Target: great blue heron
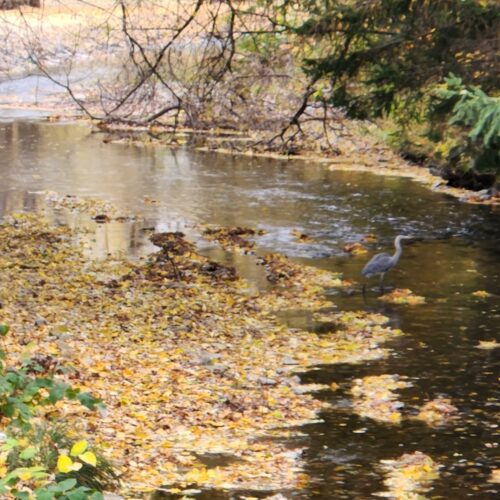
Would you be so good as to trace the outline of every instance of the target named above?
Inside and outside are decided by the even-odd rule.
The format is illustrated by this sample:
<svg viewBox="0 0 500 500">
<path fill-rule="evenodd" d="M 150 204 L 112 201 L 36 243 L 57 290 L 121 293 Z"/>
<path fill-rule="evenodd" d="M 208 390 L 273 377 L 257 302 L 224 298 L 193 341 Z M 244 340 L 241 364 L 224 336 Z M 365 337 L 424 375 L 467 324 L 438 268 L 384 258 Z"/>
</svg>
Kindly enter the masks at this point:
<svg viewBox="0 0 500 500">
<path fill-rule="evenodd" d="M 362 275 L 367 278 L 369 278 L 375 275 L 380 275 L 380 287 L 383 292 L 383 281 L 385 273 L 387 272 L 397 264 L 402 253 L 401 241 L 404 239 L 412 239 L 411 236 L 398 235 L 395 239 L 394 246 L 395 244 L 396 251 L 392 256 L 387 253 L 381 253 L 374 256 L 365 266 L 362 271 Z M 363 286 L 363 295 L 365 292 L 366 283 Z"/>
</svg>

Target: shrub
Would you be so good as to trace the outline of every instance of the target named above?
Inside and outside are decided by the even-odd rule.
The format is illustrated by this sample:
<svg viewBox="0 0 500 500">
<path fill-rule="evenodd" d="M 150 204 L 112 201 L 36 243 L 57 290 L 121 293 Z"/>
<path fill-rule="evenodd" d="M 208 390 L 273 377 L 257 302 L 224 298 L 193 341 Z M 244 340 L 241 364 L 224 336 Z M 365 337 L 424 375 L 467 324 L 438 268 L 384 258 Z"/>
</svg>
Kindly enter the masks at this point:
<svg viewBox="0 0 500 500">
<path fill-rule="evenodd" d="M 490 97 L 478 87 L 464 85 L 463 81 L 454 75 L 450 75 L 443 84 L 438 86 L 431 91 L 431 99 L 429 111 L 429 118 L 431 125 L 430 137 L 439 143 L 437 151 L 441 150 L 443 158 L 451 165 L 460 167 L 465 170 L 472 168 L 481 172 L 500 173 L 500 97 Z"/>
<path fill-rule="evenodd" d="M 0 348 L 0 420 L 4 425 L 4 432 L 0 433 L 0 495 L 7 495 L 14 498 L 44 500 L 60 499 L 67 500 L 103 499 L 102 490 L 117 487 L 118 479 L 111 466 L 99 453 L 89 449 L 88 441 L 82 440 L 72 442 L 64 426 L 60 425 L 55 426 L 38 416 L 40 408 L 53 405 L 63 399 L 76 400 L 89 409 L 96 409 L 103 404 L 91 395 L 71 386 L 56 378 L 57 363 L 41 363 L 46 358 L 36 358 L 26 361 L 18 368 L 6 365 L 6 351 Z M 0 324 L 0 336 L 5 337 L 9 331 L 8 325 Z"/>
</svg>

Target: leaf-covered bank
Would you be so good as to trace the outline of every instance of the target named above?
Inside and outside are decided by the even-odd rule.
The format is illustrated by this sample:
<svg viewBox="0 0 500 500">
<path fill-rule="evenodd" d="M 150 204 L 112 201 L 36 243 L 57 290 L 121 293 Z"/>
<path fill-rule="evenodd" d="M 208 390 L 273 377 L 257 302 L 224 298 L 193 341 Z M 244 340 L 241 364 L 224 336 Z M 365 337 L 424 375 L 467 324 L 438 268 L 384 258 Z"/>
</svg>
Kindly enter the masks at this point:
<svg viewBox="0 0 500 500">
<path fill-rule="evenodd" d="M 60 402 L 48 413 L 39 414 L 46 421 L 63 421 L 98 448 L 118 470 L 126 496 L 164 486 L 204 485 L 225 488 L 300 488 L 308 481 L 301 469 L 300 450 L 291 450 L 271 437 L 287 435 L 288 428 L 317 418 L 323 404 L 310 395 L 295 374 L 317 364 L 361 361 L 385 356 L 388 352 L 379 345 L 400 332 L 362 315 L 354 322 L 339 322 L 325 335 L 290 330 L 274 320 L 272 309 L 298 303 L 316 309 L 326 306 L 318 280 L 326 286 L 342 284 L 338 277 L 293 264 L 271 256 L 266 264 L 279 283 L 269 295 L 251 295 L 245 282 L 203 258 L 179 235 L 164 237 L 161 250 L 139 265 L 118 258 L 99 262 L 89 261 L 75 243 L 75 233 L 65 227 L 52 228 L 38 215 L 15 215 L 0 224 L 1 322 L 12 326 L 4 342 L 9 355 L 19 360 L 37 356 L 65 368 L 56 376 L 102 399 L 107 408 L 103 413 L 89 412 L 70 402 Z M 220 467 L 206 467 L 202 458 L 208 454 L 226 454 L 232 459 Z M 1 425 L 8 430 L 10 417 L 3 416 Z"/>
</svg>

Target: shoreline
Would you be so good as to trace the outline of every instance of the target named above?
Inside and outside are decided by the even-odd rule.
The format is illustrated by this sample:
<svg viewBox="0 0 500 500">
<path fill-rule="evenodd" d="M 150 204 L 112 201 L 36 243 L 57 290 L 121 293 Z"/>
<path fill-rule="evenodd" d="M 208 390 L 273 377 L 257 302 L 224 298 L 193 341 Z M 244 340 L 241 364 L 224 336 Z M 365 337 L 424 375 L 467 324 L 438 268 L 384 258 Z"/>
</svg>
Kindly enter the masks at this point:
<svg viewBox="0 0 500 500">
<path fill-rule="evenodd" d="M 2 320 L 12 328 L 6 342 L 13 359 L 22 360 L 27 338 L 36 346 L 36 356 L 47 356 L 72 369 L 59 376 L 63 381 L 76 372 L 79 387 L 101 398 L 108 409 L 102 414 L 83 412 L 70 403 L 58 404 L 57 416 L 98 446 L 123 476 L 123 494 L 150 492 L 169 484 L 172 489 L 194 483 L 201 487 L 225 489 L 303 489 L 309 482 L 303 468 L 300 448 L 292 450 L 273 438 L 293 436 L 291 428 L 317 420 L 326 405 L 310 393 L 335 387 L 302 383 L 297 375 L 322 364 L 357 363 L 389 356 L 382 344 L 403 333 L 386 325 L 388 319 L 360 312 L 348 320 L 341 315 L 324 319 L 339 326 L 321 335 L 305 330 L 292 332 L 275 318 L 273 311 L 298 306 L 318 310 L 332 305 L 323 298 L 324 288 L 345 286 L 338 275 L 301 265 L 277 255 L 269 254 L 266 271 L 280 278 L 272 291 L 249 294 L 245 280 L 233 276 L 225 266 L 211 263 L 197 253 L 186 240 L 176 241 L 175 267 L 169 266 L 160 250 L 143 263 L 133 263 L 118 257 L 96 262 L 88 259 L 74 239 L 79 231 L 65 226 L 53 227 L 37 212 L 7 216 L 0 225 L 2 278 L 12 286 L 1 294 Z M 199 457 L 212 454 L 230 455 L 235 460 L 225 464 L 207 467 Z M 27 299 L 23 292 L 29 282 L 32 295 Z"/>
<path fill-rule="evenodd" d="M 178 129 L 182 134 L 186 133 L 195 138 L 213 136 L 211 143 L 208 137 L 203 145 L 194 146 L 197 150 L 284 160 L 314 161 L 324 164 L 331 170 L 345 170 L 412 178 L 434 191 L 449 195 L 463 202 L 491 206 L 500 206 L 500 194 L 490 195 L 487 189 L 476 192 L 467 189 L 447 186 L 447 181 L 431 173 L 428 167 L 415 165 L 406 161 L 377 136 L 378 125 L 346 119 L 339 110 L 332 110 L 330 121 L 333 126 L 328 129 L 309 121 L 301 126 L 304 133 L 293 138 L 286 146 L 293 154 L 281 154 L 278 150 L 282 144 L 265 143 L 282 128 L 284 118 L 295 111 L 292 101 L 289 109 L 280 109 L 281 114 L 257 115 L 263 129 L 257 130 L 259 122 L 243 122 L 238 130 L 228 130 L 221 134 L 222 128 L 207 128 L 222 121 L 216 113 L 196 130 Z M 47 115 L 47 121 L 56 121 L 74 117 L 80 111 L 65 90 L 43 75 L 28 61 L 26 49 L 19 42 L 29 29 L 35 30 L 47 43 L 46 50 L 53 53 L 44 64 L 56 76 L 59 71 L 64 82 L 67 53 L 73 47 L 74 41 L 70 35 L 76 27 L 87 30 L 102 22 L 107 11 L 114 4 L 106 0 L 102 5 L 84 4 L 71 0 L 63 4 L 52 0 L 43 3 L 42 10 L 25 7 L 19 11 L 2 11 L 0 29 L 8 42 L 4 60 L 0 60 L 2 79 L 0 83 L 0 111 L 7 109 L 27 114 L 22 118 L 29 119 L 29 110 Z M 89 69 L 102 68 L 106 62 L 96 60 L 96 52 L 107 45 L 101 33 L 97 39 L 78 47 L 78 69 L 87 68 L 84 77 L 77 71 L 71 74 L 76 94 L 84 99 L 93 94 L 85 87 L 94 85 Z M 107 130 L 110 142 L 120 138 L 120 133 L 149 130 L 169 134 L 169 123 L 157 123 L 148 127 L 124 127 L 110 123 Z M 275 97 L 294 99 L 298 90 L 292 86 L 286 92 L 273 90 Z M 175 15 L 177 2 L 169 2 L 160 12 L 168 18 Z M 111 26 L 119 30 L 119 16 L 110 18 Z M 108 55 L 113 56 L 120 53 L 117 44 Z M 178 143 L 184 144 L 186 135 L 181 135 Z M 80 118 L 95 124 L 92 120 L 80 114 Z M 209 7 L 200 14 L 206 16 L 210 11 Z M 248 150 L 245 152 L 245 143 L 248 139 Z M 156 143 L 148 139 L 151 146 Z M 311 117 L 317 117 L 312 110 Z M 6 90 L 1 92 L 2 84 Z"/>
<path fill-rule="evenodd" d="M 446 180 L 432 173 L 428 167 L 414 164 L 407 162 L 396 153 L 385 146 L 382 150 L 384 157 L 380 159 L 374 158 L 368 153 L 361 154 L 353 153 L 340 154 L 336 157 L 311 153 L 289 155 L 274 152 L 256 151 L 251 149 L 244 151 L 234 148 L 186 145 L 196 151 L 235 156 L 242 156 L 271 159 L 282 161 L 291 161 L 312 162 L 325 165 L 329 170 L 360 172 L 396 177 L 409 178 L 425 186 L 433 192 L 449 195 L 465 203 L 495 207 L 500 206 L 500 193 L 492 196 L 486 194 L 486 189 L 478 192 L 456 187 L 448 186 Z M 212 132 L 208 130 L 180 130 L 177 134 L 180 137 L 212 136 L 222 140 L 232 141 L 225 133 Z M 119 134 L 125 132 L 136 134 L 147 132 L 148 128 L 129 127 L 118 131 L 100 131 L 96 133 L 109 133 L 111 136 L 105 142 L 125 142 L 124 138 L 119 138 Z M 145 144 L 128 137 L 129 144 L 145 147 L 177 147 L 179 146 L 152 142 Z M 245 138 L 242 132 L 232 132 L 239 142 L 252 141 L 249 137 Z M 379 149 L 374 151 L 373 156 L 381 151 Z"/>
<path fill-rule="evenodd" d="M 217 129 L 192 129 L 180 127 L 173 133 L 164 125 L 136 126 L 118 124 L 98 130 L 99 124 L 84 115 L 68 112 L 67 108 L 58 110 L 52 103 L 38 106 L 16 106 L 0 105 L 0 121 L 29 120 L 57 123 L 72 122 L 83 122 L 92 128 L 92 133 L 109 134 L 103 142 L 110 143 L 122 143 L 144 147 L 159 147 L 172 148 L 184 146 L 200 152 L 271 159 L 282 161 L 290 161 L 313 162 L 325 165 L 330 170 L 362 172 L 386 176 L 409 178 L 423 185 L 434 192 L 448 195 L 464 203 L 494 207 L 500 206 L 500 193 L 493 195 L 488 194 L 489 190 L 473 191 L 463 188 L 448 186 L 445 179 L 432 173 L 428 167 L 409 163 L 398 154 L 385 145 L 374 147 L 372 152 L 357 153 L 353 152 L 342 153 L 336 156 L 321 155 L 314 152 L 290 155 L 269 151 L 242 150 L 235 147 L 218 147 L 214 143 L 237 141 L 241 144 L 247 142 L 256 142 L 257 138 L 252 138 L 250 134 L 240 131 Z M 156 133 L 164 133 L 175 139 L 181 139 L 181 144 L 171 143 L 163 143 L 158 140 L 150 140 L 147 144 L 133 136 L 152 131 Z M 201 146 L 187 144 L 186 138 L 195 138 L 202 137 L 206 144 Z M 2 109 L 21 116 L 9 116 L 2 118 Z M 210 145 L 210 140 L 215 141 Z"/>
</svg>

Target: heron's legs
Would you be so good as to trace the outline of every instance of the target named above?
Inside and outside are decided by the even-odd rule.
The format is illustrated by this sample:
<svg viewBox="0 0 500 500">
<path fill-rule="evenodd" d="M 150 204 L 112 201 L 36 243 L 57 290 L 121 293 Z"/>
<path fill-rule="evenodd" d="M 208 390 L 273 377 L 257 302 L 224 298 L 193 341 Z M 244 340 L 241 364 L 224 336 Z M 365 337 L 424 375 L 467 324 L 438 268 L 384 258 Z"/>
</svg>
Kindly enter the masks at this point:
<svg viewBox="0 0 500 500">
<path fill-rule="evenodd" d="M 383 283 L 384 275 L 386 273 L 380 273 L 380 292 L 383 293 L 384 291 L 384 287 Z"/>
<path fill-rule="evenodd" d="M 366 294 L 366 282 L 364 282 L 362 286 L 362 295 L 365 296 Z"/>
</svg>

